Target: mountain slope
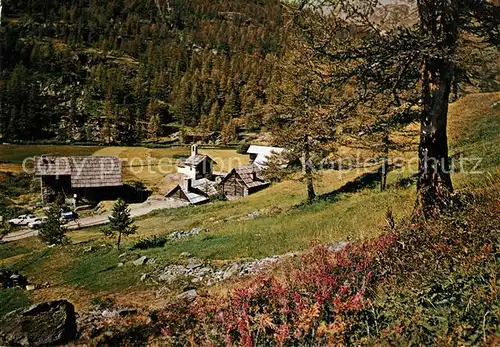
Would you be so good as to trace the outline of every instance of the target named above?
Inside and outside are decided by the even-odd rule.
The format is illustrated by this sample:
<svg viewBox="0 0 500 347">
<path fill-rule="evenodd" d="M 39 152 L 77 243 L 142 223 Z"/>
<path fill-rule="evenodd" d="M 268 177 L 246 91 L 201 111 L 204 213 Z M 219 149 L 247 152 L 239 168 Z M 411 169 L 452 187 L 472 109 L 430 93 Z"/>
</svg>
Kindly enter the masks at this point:
<svg viewBox="0 0 500 347">
<path fill-rule="evenodd" d="M 8 140 L 26 140 L 52 138 L 86 141 L 119 142 L 134 142 L 169 134 L 178 130 L 179 125 L 194 126 L 201 123 L 205 137 L 214 131 L 222 131 L 232 118 L 243 118 L 242 123 L 255 127 L 261 126 L 261 116 L 255 111 L 267 102 L 266 88 L 272 75 L 270 71 L 278 45 L 281 19 L 281 8 L 278 0 L 256 1 L 237 0 L 216 2 L 208 0 L 57 1 L 49 0 L 39 2 L 6 0 L 4 4 L 1 28 L 0 61 L 2 80 L 0 87 L 0 133 Z"/>
</svg>

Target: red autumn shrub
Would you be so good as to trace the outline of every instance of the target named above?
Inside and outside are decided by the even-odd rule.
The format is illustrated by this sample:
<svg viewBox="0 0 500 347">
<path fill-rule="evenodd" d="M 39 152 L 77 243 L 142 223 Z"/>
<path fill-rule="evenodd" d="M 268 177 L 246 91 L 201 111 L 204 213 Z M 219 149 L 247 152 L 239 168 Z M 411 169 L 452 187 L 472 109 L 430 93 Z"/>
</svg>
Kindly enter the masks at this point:
<svg viewBox="0 0 500 347">
<path fill-rule="evenodd" d="M 349 246 L 333 254 L 325 247 L 317 247 L 287 265 L 281 276 L 269 274 L 259 276 L 249 281 L 226 296 L 212 297 L 199 300 L 191 306 L 190 323 L 193 327 L 182 331 L 183 336 L 172 334 L 172 338 L 178 341 L 192 337 L 198 343 L 205 345 L 216 344 L 252 346 L 258 344 L 272 344 L 281 345 L 300 342 L 304 344 L 333 343 L 344 343 L 345 330 L 356 316 L 355 313 L 365 308 L 371 302 L 366 294 L 373 284 L 374 274 L 380 272 L 380 260 L 388 249 L 394 245 L 396 237 L 393 233 L 365 243 Z M 175 325 L 170 311 L 170 317 L 164 320 L 170 328 L 169 320 Z M 186 317 L 185 310 L 181 316 Z"/>
</svg>

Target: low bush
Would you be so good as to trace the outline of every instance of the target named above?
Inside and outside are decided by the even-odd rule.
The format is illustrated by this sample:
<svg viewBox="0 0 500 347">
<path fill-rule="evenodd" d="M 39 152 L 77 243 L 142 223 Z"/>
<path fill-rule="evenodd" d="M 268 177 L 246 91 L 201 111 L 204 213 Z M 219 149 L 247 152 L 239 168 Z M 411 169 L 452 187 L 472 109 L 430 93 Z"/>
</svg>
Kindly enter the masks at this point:
<svg viewBox="0 0 500 347">
<path fill-rule="evenodd" d="M 162 247 L 167 243 L 168 239 L 167 237 L 154 235 L 154 236 L 146 238 L 141 238 L 133 243 L 130 247 L 130 250 L 142 250 L 151 248 L 155 248 Z"/>
</svg>

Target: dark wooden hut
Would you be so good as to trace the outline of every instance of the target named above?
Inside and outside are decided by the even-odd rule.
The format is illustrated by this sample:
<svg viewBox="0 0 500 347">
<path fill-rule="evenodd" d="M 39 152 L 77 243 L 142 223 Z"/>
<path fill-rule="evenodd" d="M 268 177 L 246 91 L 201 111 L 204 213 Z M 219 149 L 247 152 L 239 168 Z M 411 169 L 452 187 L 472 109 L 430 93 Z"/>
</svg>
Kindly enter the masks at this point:
<svg viewBox="0 0 500 347">
<path fill-rule="evenodd" d="M 101 200 L 115 197 L 122 186 L 122 168 L 121 161 L 115 157 L 85 156 L 63 157 L 54 157 L 43 156 L 39 157 L 35 157 L 35 174 L 41 177 L 41 182 L 42 196 L 49 194 L 49 192 L 61 192 L 67 195 L 71 195 L 75 194 L 79 197 L 85 197 L 94 200 Z"/>
<path fill-rule="evenodd" d="M 237 197 L 247 196 L 265 188 L 270 185 L 270 182 L 265 180 L 261 175 L 259 169 L 253 166 L 236 167 L 224 177 L 219 184 L 221 190 L 229 199 Z"/>
</svg>

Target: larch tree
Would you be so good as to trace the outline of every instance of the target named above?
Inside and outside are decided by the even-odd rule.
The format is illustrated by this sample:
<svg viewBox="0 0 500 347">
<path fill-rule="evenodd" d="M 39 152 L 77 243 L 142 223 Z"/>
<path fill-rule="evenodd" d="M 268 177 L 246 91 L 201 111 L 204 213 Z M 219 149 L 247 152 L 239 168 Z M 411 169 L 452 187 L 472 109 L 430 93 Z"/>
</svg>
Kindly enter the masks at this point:
<svg viewBox="0 0 500 347">
<path fill-rule="evenodd" d="M 416 16 L 391 27 L 377 21 L 377 12 L 384 8 L 379 0 L 303 0 L 295 9 L 295 23 L 301 30 L 303 40 L 319 55 L 328 58 L 332 64 L 344 64 L 344 68 L 330 75 L 330 85 L 356 86 L 356 93 L 345 104 L 347 108 L 353 109 L 362 104 L 368 105 L 376 98 L 382 95 L 388 99 L 387 107 L 396 106 L 410 111 L 414 106 L 419 106 L 420 140 L 418 153 L 419 163 L 417 190 L 418 212 L 427 218 L 436 217 L 448 206 L 453 193 L 447 135 L 448 105 L 452 92 L 457 90 L 461 83 L 468 81 L 468 65 L 459 50 L 472 38 L 498 47 L 500 43 L 500 14 L 498 3 L 485 0 L 423 0 L 411 1 Z"/>
<path fill-rule="evenodd" d="M 323 89 L 324 75 L 330 67 L 315 56 L 314 51 L 296 39 L 292 28 L 287 39 L 287 48 L 274 79 L 272 115 L 268 121 L 272 128 L 273 136 L 277 145 L 286 148 L 288 157 L 301 158 L 302 170 L 302 177 L 306 185 L 308 202 L 312 201 L 316 196 L 314 181 L 318 173 L 316 167 L 321 164 L 325 154 L 334 150 L 335 127 L 338 121 L 337 114 L 332 112 L 333 100 L 332 90 Z M 293 171 L 283 169 L 281 165 L 271 166 L 266 174 L 275 177 L 280 175 L 287 176 Z M 277 169 L 281 172 L 268 172 L 273 168 Z"/>
<path fill-rule="evenodd" d="M 41 226 L 39 232 L 38 236 L 40 240 L 50 245 L 53 244 L 62 245 L 68 242 L 68 239 L 66 235 L 67 231 L 61 220 L 61 212 L 64 205 L 59 196 L 55 199 L 57 200 L 50 205 L 46 215 L 46 219 Z"/>
<path fill-rule="evenodd" d="M 111 216 L 109 218 L 109 225 L 102 230 L 104 234 L 109 237 L 113 237 L 117 236 L 117 247 L 119 250 L 122 236 L 126 236 L 130 235 L 135 234 L 137 228 L 134 224 L 134 220 L 131 218 L 130 209 L 125 201 L 119 198 L 114 204 Z"/>
</svg>

